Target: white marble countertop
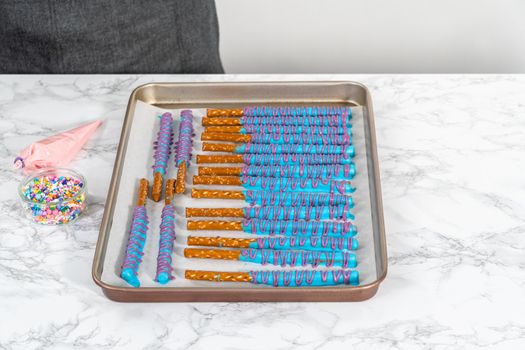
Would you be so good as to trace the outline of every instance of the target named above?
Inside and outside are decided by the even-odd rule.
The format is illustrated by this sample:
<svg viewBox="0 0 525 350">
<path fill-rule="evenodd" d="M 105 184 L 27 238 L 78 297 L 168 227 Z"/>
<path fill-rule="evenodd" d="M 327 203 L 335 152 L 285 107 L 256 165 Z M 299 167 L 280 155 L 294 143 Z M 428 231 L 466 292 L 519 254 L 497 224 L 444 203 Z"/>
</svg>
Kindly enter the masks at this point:
<svg viewBox="0 0 525 350">
<path fill-rule="evenodd" d="M 508 349 L 525 348 L 525 76 L 476 75 L 472 76 L 370 75 L 302 76 L 0 76 L 0 206 L 0 349 L 94 348 L 129 349 L 141 348 L 238 349 L 467 349 L 475 348 Z M 123 304 L 107 300 L 91 278 L 91 265 L 122 122 L 129 95 L 134 87 L 150 81 L 264 80 L 312 80 L 321 79 L 361 81 L 371 89 L 375 109 L 389 258 L 389 273 L 375 297 L 362 303 L 239 303 Z M 12 160 L 24 146 L 42 137 L 96 118 L 103 118 L 105 123 L 71 166 L 85 175 L 89 184 L 90 206 L 87 214 L 74 224 L 62 227 L 45 227 L 32 224 L 23 217 L 16 190 L 20 174 L 10 169 Z"/>
</svg>

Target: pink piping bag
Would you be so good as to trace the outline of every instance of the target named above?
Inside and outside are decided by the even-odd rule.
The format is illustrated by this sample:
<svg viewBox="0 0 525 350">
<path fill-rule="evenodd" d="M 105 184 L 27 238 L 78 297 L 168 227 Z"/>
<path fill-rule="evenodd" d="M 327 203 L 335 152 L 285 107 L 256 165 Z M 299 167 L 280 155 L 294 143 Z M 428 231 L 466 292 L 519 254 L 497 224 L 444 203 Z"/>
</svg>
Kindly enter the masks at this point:
<svg viewBox="0 0 525 350">
<path fill-rule="evenodd" d="M 75 156 L 96 130 L 103 122 L 99 120 L 97 120 L 81 126 L 52 136 L 33 143 L 20 152 L 19 156 L 14 159 L 14 168 L 22 168 L 27 172 L 33 171 L 47 167 L 58 167 L 67 165 Z"/>
</svg>

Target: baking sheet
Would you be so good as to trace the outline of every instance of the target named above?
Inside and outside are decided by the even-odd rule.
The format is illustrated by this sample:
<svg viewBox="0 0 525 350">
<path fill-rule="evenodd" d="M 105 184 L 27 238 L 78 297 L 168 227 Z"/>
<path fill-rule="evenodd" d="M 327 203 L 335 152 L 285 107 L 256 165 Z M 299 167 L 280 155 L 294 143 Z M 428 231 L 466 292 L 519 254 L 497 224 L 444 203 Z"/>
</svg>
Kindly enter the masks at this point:
<svg viewBox="0 0 525 350">
<path fill-rule="evenodd" d="M 144 250 L 144 258 L 138 274 L 142 287 L 212 287 L 273 288 L 269 286 L 246 283 L 220 283 L 186 280 L 184 276 L 184 269 L 224 271 L 270 270 L 283 269 L 279 266 L 252 264 L 247 262 L 184 258 L 183 253 L 188 235 L 201 236 L 256 237 L 258 236 L 232 231 L 186 231 L 185 207 L 242 207 L 247 205 L 244 201 L 228 200 L 193 199 L 190 195 L 192 177 L 197 173 L 196 154 L 215 154 L 201 151 L 200 135 L 202 131 L 201 118 L 205 115 L 206 109 L 193 109 L 195 134 L 193 145 L 192 161 L 187 176 L 187 185 L 186 194 L 176 196 L 174 202 L 176 209 L 176 238 L 173 262 L 175 279 L 165 285 L 154 282 L 158 248 L 160 219 L 164 201 L 158 203 L 148 200 L 147 208 L 150 221 L 148 235 Z M 159 116 L 165 111 L 171 112 L 175 119 L 173 139 L 177 140 L 179 119 L 181 109 L 162 109 L 138 100 L 135 107 L 125 158 L 122 167 L 122 175 L 116 199 L 116 204 L 108 240 L 102 275 L 102 281 L 108 284 L 126 288 L 128 284 L 119 277 L 137 192 L 139 179 L 144 177 L 152 181 L 153 146 L 159 126 Z M 357 189 L 353 194 L 356 205 L 352 210 L 356 217 L 355 223 L 358 229 L 359 248 L 356 252 L 360 277 L 360 286 L 377 280 L 373 239 L 368 167 L 366 165 L 365 129 L 361 107 L 354 107 L 352 123 L 353 137 L 356 153 L 354 160 L 357 170 L 353 183 Z M 173 178 L 177 174 L 171 156 L 167 178 Z M 198 185 L 197 188 L 219 188 L 216 186 L 208 186 Z M 233 190 L 242 188 L 233 186 L 224 187 Z M 354 288 L 342 285 L 331 288 Z"/>
</svg>

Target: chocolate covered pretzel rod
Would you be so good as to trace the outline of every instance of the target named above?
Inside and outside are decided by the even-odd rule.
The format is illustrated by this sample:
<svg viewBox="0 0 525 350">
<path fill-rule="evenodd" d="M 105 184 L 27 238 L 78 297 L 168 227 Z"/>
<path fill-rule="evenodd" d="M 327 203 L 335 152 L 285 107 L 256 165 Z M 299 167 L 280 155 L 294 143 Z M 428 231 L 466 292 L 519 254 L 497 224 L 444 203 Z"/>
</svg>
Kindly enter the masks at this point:
<svg viewBox="0 0 525 350">
<path fill-rule="evenodd" d="M 165 205 L 162 211 L 161 218 L 158 255 L 157 260 L 157 271 L 155 280 L 161 284 L 165 284 L 174 278 L 172 274 L 173 269 L 172 266 L 172 256 L 175 237 L 175 223 L 174 218 L 175 212 L 175 208 L 172 202 L 174 195 L 174 189 L 175 179 L 170 179 L 166 181 L 165 201 Z"/>
<path fill-rule="evenodd" d="M 308 221 L 313 220 L 352 220 L 356 217 L 351 213 L 348 205 L 320 205 L 316 206 L 306 205 L 304 206 L 255 206 L 240 208 L 186 208 L 186 217 L 226 217 L 252 219 L 273 220 L 304 220 Z"/>
<path fill-rule="evenodd" d="M 233 154 L 229 155 L 197 155 L 197 164 L 206 164 L 215 163 L 219 164 L 234 163 L 243 163 L 249 165 L 269 165 L 273 166 L 290 165 L 304 165 L 347 164 L 353 164 L 352 157 L 346 154 L 242 154 Z"/>
<path fill-rule="evenodd" d="M 171 151 L 171 146 L 173 142 L 173 119 L 171 113 L 167 112 L 161 115 L 160 126 L 154 146 L 155 151 L 154 155 L 153 176 L 154 178 L 152 188 L 152 199 L 157 202 L 160 201 L 163 183 L 163 179 L 166 174 L 167 166 Z"/>
<path fill-rule="evenodd" d="M 133 212 L 133 216 L 124 259 L 121 272 L 121 277 L 129 284 L 134 287 L 140 287 L 140 282 L 137 275 L 142 261 L 143 251 L 147 236 L 148 225 L 149 221 L 145 205 L 148 194 L 149 182 L 145 179 L 140 180 L 136 206 Z"/>
<path fill-rule="evenodd" d="M 216 247 L 266 249 L 285 250 L 310 250 L 327 251 L 350 250 L 356 250 L 358 247 L 358 240 L 354 237 L 332 237 L 328 236 L 322 237 L 269 237 L 247 238 L 214 237 L 196 236 L 188 236 L 187 241 L 188 246 L 207 246 Z"/>
<path fill-rule="evenodd" d="M 199 167 L 198 172 L 198 176 L 238 176 L 242 175 L 251 176 L 274 177 L 287 177 L 310 178 L 326 178 L 342 180 L 349 180 L 353 178 L 357 172 L 354 164 L 341 164 L 313 165 L 307 166 L 300 164 L 294 165 L 269 166 L 251 165 L 246 165 L 234 167 Z"/>
<path fill-rule="evenodd" d="M 241 186 L 248 190 L 290 191 L 318 193 L 352 194 L 355 190 L 350 181 L 325 179 L 282 177 L 253 177 L 244 175 L 239 177 L 231 176 L 193 176 L 193 184 L 198 185 L 213 185 L 236 186 Z"/>
<path fill-rule="evenodd" d="M 355 270 L 349 270 L 340 269 L 336 270 L 317 271 L 318 270 L 262 271 L 236 272 L 209 271 L 195 270 L 185 270 L 185 279 L 215 282 L 241 282 L 257 284 L 263 284 L 278 287 L 303 287 L 326 286 L 345 284 L 348 285 L 359 285 L 359 273 Z"/>
<path fill-rule="evenodd" d="M 294 133 L 272 134 L 266 134 L 256 133 L 252 134 L 218 133 L 205 131 L 201 135 L 201 141 L 222 141 L 259 144 L 305 144 L 328 145 L 348 145 L 352 143 L 351 133 L 337 134 L 311 133 Z"/>
<path fill-rule="evenodd" d="M 340 126 L 319 126 L 311 125 L 313 126 L 305 125 L 307 126 L 299 125 L 279 125 L 270 124 L 266 125 L 256 125 L 234 126 L 208 126 L 204 128 L 204 133 L 211 134 L 215 133 L 222 134 L 239 134 L 244 135 L 248 134 L 253 135 L 275 135 L 298 134 L 321 135 L 351 135 L 351 131 L 352 125 L 345 124 Z M 246 141 L 235 141 L 238 142 L 248 142 Z"/>
<path fill-rule="evenodd" d="M 238 154 L 262 154 L 267 155 L 293 154 L 300 155 L 304 154 L 311 155 L 313 154 L 320 155 L 326 154 L 331 155 L 344 155 L 348 157 L 355 157 L 355 147 L 349 143 L 345 144 L 326 144 L 312 143 L 308 144 L 300 143 L 285 144 L 281 143 L 253 143 L 249 142 L 244 144 L 214 143 L 204 142 L 202 146 L 202 151 L 217 152 L 228 152 Z"/>
<path fill-rule="evenodd" d="M 187 229 L 191 231 L 200 230 L 225 231 L 241 231 L 249 234 L 262 235 L 297 236 L 331 236 L 338 237 L 342 236 L 351 237 L 357 235 L 357 228 L 349 221 L 344 222 L 326 221 L 306 221 L 302 220 L 296 221 L 249 219 L 251 220 L 233 221 L 207 220 L 187 220 Z"/>
<path fill-rule="evenodd" d="M 217 190 L 197 189 L 193 188 L 191 192 L 193 198 L 224 199 L 245 200 L 249 205 L 272 206 L 298 206 L 341 205 L 346 205 L 352 208 L 354 204 L 351 196 L 332 193 L 315 193 L 303 192 L 281 191 L 254 191 L 250 190 L 240 191 L 229 191 Z"/>
<path fill-rule="evenodd" d="M 243 248 L 238 250 L 190 248 L 186 248 L 183 255 L 187 258 L 214 259 L 225 260 L 235 260 L 243 262 L 257 263 L 264 265 L 268 264 L 293 267 L 298 266 L 310 266 L 315 267 L 319 266 L 349 268 L 353 268 L 357 266 L 356 254 L 346 251 L 326 251 L 304 250 L 282 250 L 260 249 Z"/>
</svg>

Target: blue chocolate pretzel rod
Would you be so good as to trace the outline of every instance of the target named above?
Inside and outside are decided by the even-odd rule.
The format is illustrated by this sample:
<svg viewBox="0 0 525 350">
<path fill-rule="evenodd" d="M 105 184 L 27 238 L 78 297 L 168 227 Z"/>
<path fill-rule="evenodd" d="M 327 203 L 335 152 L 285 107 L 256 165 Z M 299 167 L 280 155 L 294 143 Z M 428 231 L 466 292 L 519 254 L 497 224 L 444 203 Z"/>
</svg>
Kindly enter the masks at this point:
<svg viewBox="0 0 525 350">
<path fill-rule="evenodd" d="M 262 144 L 299 144 L 338 145 L 350 145 L 352 142 L 352 138 L 351 131 L 343 134 L 326 134 L 321 130 L 310 133 L 300 133 L 270 134 L 254 133 L 250 134 L 234 133 L 226 133 L 212 132 L 208 131 L 213 127 L 208 127 L 201 135 L 201 141 L 217 141 L 232 142 Z"/>
<path fill-rule="evenodd" d="M 276 166 L 260 165 L 246 165 L 234 167 L 199 167 L 198 175 L 203 176 L 241 176 L 280 177 L 311 178 L 326 178 L 336 180 L 350 180 L 355 176 L 356 172 L 355 164 L 342 164 L 314 165 L 306 166 L 301 164 Z"/>
<path fill-rule="evenodd" d="M 269 264 L 283 267 L 288 266 L 294 267 L 297 266 L 309 266 L 316 267 L 321 266 L 330 267 L 355 268 L 357 265 L 356 255 L 348 251 L 325 251 L 303 250 L 282 250 L 260 249 L 243 248 L 238 250 L 224 249 L 192 248 L 186 248 L 183 255 L 188 258 L 231 260 L 254 263 L 265 265 Z"/>
<path fill-rule="evenodd" d="M 251 219 L 247 219 L 240 221 L 201 220 L 187 220 L 187 229 L 191 231 L 198 230 L 225 231 L 240 231 L 246 233 L 255 235 L 286 236 L 306 236 L 323 237 L 327 236 L 338 237 L 351 237 L 357 235 L 357 228 L 352 222 L 348 221 L 341 222 L 333 221 L 277 220 Z"/>
<path fill-rule="evenodd" d="M 202 126 L 225 125 L 241 126 L 260 125 L 291 125 L 300 126 L 331 126 L 350 125 L 350 121 L 352 117 L 352 110 L 348 107 L 329 107 L 322 109 L 312 107 L 306 108 L 290 108 L 286 111 L 280 111 L 271 107 L 265 108 L 256 107 L 252 108 L 244 108 L 242 115 L 230 118 L 218 117 L 210 117 L 208 112 L 208 117 L 202 119 Z"/>
<path fill-rule="evenodd" d="M 201 246 L 227 248 L 242 248 L 263 249 L 286 250 L 303 250 L 326 251 L 338 251 L 357 250 L 359 245 L 356 237 L 336 237 L 326 236 L 322 237 L 304 236 L 297 236 L 289 237 L 283 236 L 247 238 L 226 237 L 220 236 L 213 237 L 203 236 L 190 236 L 186 237 L 188 246 Z"/>
<path fill-rule="evenodd" d="M 315 193 L 305 192 L 283 191 L 247 190 L 239 191 L 217 190 L 200 189 L 192 188 L 191 194 L 193 198 L 243 200 L 249 205 L 272 206 L 332 206 L 345 205 L 351 208 L 355 205 L 351 196 L 332 193 Z"/>
<path fill-rule="evenodd" d="M 351 220 L 355 219 L 354 215 L 350 213 L 350 209 L 348 205 L 341 205 L 313 206 L 307 205 L 305 206 L 258 206 L 239 208 L 186 208 L 186 217 L 229 217 L 251 219 L 276 220 L 304 220 L 308 221 L 313 220 Z"/>
<path fill-rule="evenodd" d="M 285 271 L 281 270 L 273 271 L 224 272 L 218 271 L 185 270 L 185 279 L 215 282 L 241 282 L 257 284 L 263 284 L 278 287 L 306 287 L 339 285 L 343 284 L 356 286 L 359 285 L 359 274 L 357 270 L 337 269 L 339 270 L 328 270 L 324 271 L 314 270 L 295 270 Z"/>
<path fill-rule="evenodd" d="M 213 155 L 197 155 L 197 164 L 209 164 L 213 163 L 217 164 L 221 164 L 230 163 L 228 164 L 243 163 L 249 165 L 269 165 L 273 166 L 290 165 L 314 165 L 337 164 L 341 165 L 348 164 L 353 164 L 352 157 L 345 153 L 346 154 L 241 154 Z"/>
<path fill-rule="evenodd" d="M 314 154 L 318 155 L 322 155 L 326 154 L 331 155 L 344 155 L 348 157 L 355 157 L 355 149 L 353 145 L 349 144 L 344 145 L 342 144 L 322 144 L 316 143 L 304 144 L 275 144 L 253 143 L 251 142 L 244 144 L 212 143 L 204 142 L 202 146 L 202 151 L 219 152 L 230 152 L 236 154 L 278 155 L 285 154 L 292 154 L 301 155 L 306 154 L 310 155 Z"/>
<path fill-rule="evenodd" d="M 237 186 L 241 186 L 248 190 L 281 191 L 311 192 L 314 193 L 332 193 L 348 195 L 354 192 L 355 190 L 350 181 L 325 179 L 304 178 L 270 177 L 261 177 L 243 176 L 239 177 L 231 176 L 193 176 L 193 185 L 214 185 Z"/>
</svg>

